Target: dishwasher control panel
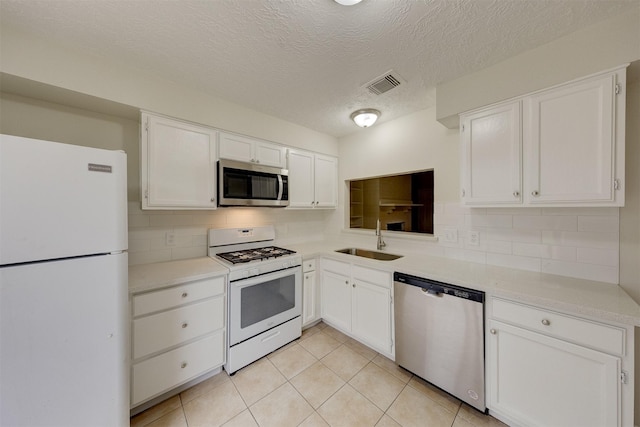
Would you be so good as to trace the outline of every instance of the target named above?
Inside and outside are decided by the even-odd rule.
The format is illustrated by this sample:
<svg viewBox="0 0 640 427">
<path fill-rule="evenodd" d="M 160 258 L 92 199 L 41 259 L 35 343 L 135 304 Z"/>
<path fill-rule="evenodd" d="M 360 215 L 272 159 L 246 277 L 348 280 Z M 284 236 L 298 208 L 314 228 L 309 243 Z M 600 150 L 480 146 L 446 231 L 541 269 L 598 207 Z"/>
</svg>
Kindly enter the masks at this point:
<svg viewBox="0 0 640 427">
<path fill-rule="evenodd" d="M 424 292 L 434 296 L 444 294 L 483 303 L 485 296 L 484 292 L 436 281 L 431 279 L 423 278 L 402 273 L 394 272 L 394 281 L 401 283 L 418 287 Z"/>
</svg>

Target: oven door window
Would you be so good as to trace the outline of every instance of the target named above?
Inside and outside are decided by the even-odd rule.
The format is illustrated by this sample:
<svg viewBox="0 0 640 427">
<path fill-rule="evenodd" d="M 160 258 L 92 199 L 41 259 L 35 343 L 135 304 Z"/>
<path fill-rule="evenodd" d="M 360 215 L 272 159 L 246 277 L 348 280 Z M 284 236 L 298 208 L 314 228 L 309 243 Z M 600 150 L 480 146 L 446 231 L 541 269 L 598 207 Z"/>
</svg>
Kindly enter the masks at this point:
<svg viewBox="0 0 640 427">
<path fill-rule="evenodd" d="M 230 168 L 224 168 L 224 183 L 223 190 L 225 198 L 234 199 L 254 199 L 277 200 L 279 189 L 278 175 Z"/>
<path fill-rule="evenodd" d="M 242 330 L 243 329 L 291 309 L 295 307 L 295 275 L 288 275 L 288 276 L 264 282 L 251 286 L 245 287 L 241 289 L 241 317 L 240 322 Z"/>
</svg>

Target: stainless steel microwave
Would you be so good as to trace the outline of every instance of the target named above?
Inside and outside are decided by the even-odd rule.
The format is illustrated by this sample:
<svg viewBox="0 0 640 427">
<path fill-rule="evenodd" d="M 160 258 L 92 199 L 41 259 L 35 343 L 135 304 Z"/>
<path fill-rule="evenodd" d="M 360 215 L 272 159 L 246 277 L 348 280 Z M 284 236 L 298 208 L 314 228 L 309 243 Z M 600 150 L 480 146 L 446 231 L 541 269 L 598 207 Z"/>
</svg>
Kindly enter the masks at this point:
<svg viewBox="0 0 640 427">
<path fill-rule="evenodd" d="M 252 206 L 285 207 L 289 205 L 288 186 L 288 170 L 270 166 L 227 160 L 218 160 L 218 206 Z"/>
</svg>

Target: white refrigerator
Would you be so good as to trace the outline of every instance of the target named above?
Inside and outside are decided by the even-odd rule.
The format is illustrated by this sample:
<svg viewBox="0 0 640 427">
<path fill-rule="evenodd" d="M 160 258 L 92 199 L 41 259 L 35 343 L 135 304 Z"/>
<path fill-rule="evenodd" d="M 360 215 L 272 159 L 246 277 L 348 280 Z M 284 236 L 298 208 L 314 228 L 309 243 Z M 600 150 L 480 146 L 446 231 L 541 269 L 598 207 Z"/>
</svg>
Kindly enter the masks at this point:
<svg viewBox="0 0 640 427">
<path fill-rule="evenodd" d="M 112 151 L 4 135 L 0 135 L 0 426 L 129 426 L 129 389 L 128 378 L 126 154 L 121 151 Z"/>
</svg>

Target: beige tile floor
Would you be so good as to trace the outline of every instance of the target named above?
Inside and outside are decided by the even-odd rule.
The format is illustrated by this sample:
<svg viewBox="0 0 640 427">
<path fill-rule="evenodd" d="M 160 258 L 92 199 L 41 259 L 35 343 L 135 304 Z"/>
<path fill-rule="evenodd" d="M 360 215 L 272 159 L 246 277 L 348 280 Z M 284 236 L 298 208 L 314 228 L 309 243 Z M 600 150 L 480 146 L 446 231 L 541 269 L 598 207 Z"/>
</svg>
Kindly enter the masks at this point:
<svg viewBox="0 0 640 427">
<path fill-rule="evenodd" d="M 494 427 L 505 426 L 496 419 L 481 413 L 400 368 L 390 360 L 327 325 L 321 323 L 304 331 L 300 339 L 257 361 L 230 377 L 223 372 L 153 407 L 131 419 L 131 426 L 170 427 L 225 426 L 254 427 L 320 426 L 345 427 L 372 426 L 384 427 L 391 426 L 467 427 L 472 426 Z"/>
</svg>

